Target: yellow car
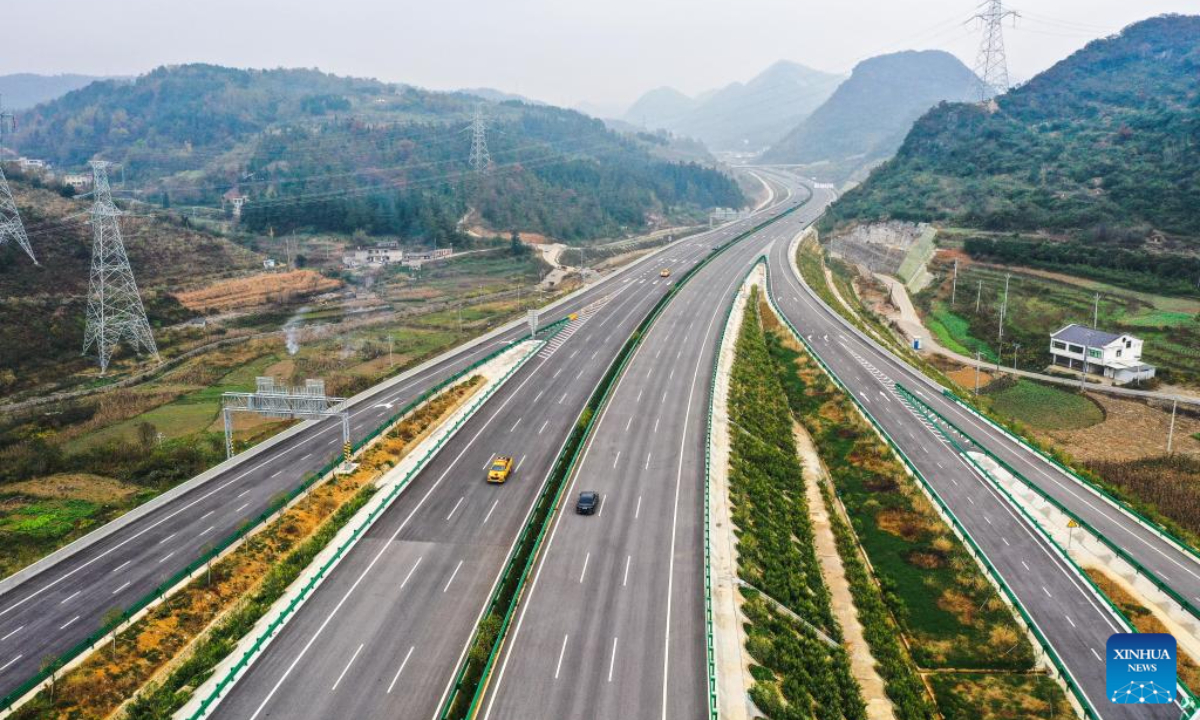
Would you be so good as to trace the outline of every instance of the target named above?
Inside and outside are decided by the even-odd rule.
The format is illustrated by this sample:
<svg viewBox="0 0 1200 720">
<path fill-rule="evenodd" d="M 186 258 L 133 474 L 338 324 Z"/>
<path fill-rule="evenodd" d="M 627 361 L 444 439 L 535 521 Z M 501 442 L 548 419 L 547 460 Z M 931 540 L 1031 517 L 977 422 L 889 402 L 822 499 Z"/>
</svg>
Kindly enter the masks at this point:
<svg viewBox="0 0 1200 720">
<path fill-rule="evenodd" d="M 513 457 L 502 456 L 494 459 L 488 474 L 487 482 L 492 483 L 504 483 L 508 478 L 511 473 L 513 466 Z"/>
<path fill-rule="evenodd" d="M 671 273 L 670 269 L 665 269 L 665 268 L 660 271 L 660 277 L 663 278 L 667 278 L 669 277 Z"/>
</svg>

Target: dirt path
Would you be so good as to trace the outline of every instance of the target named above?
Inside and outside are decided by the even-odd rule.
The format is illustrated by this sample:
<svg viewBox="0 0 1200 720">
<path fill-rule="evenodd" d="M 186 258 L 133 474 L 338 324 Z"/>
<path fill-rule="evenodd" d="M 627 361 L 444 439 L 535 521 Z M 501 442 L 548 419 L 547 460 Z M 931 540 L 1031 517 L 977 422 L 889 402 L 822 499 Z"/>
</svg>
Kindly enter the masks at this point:
<svg viewBox="0 0 1200 720">
<path fill-rule="evenodd" d="M 865 638 L 830 524 L 828 512 L 817 482 L 827 482 L 827 477 L 811 437 L 801 425 L 794 423 L 794 437 L 806 479 L 805 489 L 814 532 L 817 553 L 822 569 L 822 573 L 831 593 L 833 611 L 844 632 L 847 650 L 851 663 L 851 672 L 861 687 L 870 720 L 895 720 L 893 707 L 886 694 L 884 681 L 877 671 L 875 662 Z"/>
</svg>

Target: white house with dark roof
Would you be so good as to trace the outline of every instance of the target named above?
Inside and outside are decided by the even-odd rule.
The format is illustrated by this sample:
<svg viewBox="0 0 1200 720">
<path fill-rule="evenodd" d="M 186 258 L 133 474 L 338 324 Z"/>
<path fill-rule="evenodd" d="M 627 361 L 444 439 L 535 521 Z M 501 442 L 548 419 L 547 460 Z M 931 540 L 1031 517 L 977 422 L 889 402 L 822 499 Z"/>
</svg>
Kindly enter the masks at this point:
<svg viewBox="0 0 1200 720">
<path fill-rule="evenodd" d="M 1155 376 L 1155 367 L 1141 362 L 1143 340 L 1130 335 L 1110 333 L 1077 324 L 1070 324 L 1051 335 L 1050 351 L 1055 365 L 1091 373 L 1097 373 L 1111 379 L 1117 384 L 1123 384 L 1137 380 L 1145 380 Z"/>
</svg>

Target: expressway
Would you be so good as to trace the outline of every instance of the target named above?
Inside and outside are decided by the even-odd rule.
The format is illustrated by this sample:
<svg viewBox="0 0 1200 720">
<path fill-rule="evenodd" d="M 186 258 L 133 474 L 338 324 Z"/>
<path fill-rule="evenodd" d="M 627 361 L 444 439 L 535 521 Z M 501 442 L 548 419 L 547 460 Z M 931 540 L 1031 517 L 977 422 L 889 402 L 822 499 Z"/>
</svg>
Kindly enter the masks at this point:
<svg viewBox="0 0 1200 720">
<path fill-rule="evenodd" d="M 220 701 L 209 716 L 253 720 L 264 718 L 384 717 L 429 718 L 438 710 L 519 532 L 578 415 L 623 342 L 669 286 L 658 274 L 665 267 L 678 276 L 742 230 L 742 224 L 688 239 L 609 284 L 607 292 L 579 322 L 569 339 L 546 349 L 525 365 L 471 418 L 338 565 Z M 484 482 L 485 469 L 496 455 L 512 455 L 517 462 L 513 476 L 501 487 Z M 789 198 L 755 219 L 756 223 L 798 202 Z M 720 257 L 740 251 L 743 242 Z"/>
<path fill-rule="evenodd" d="M 340 451 L 342 433 L 336 420 L 309 422 L 298 432 L 277 441 L 261 452 L 236 456 L 210 478 L 86 547 L 68 547 L 62 559 L 21 580 L 0 583 L 0 697 L 9 694 L 37 673 L 44 658 L 66 652 L 96 631 L 111 608 L 128 608 L 199 557 L 204 549 L 269 509 L 272 498 L 297 486 L 307 475 L 319 469 Z M 359 440 L 420 394 L 527 332 L 523 322 L 516 322 L 477 343 L 458 348 L 361 395 L 349 406 L 352 438 Z M 632 296 L 634 288 L 648 296 L 663 288 L 646 281 L 648 274 L 658 275 L 660 259 L 644 257 L 623 272 L 615 273 L 547 312 L 543 326 L 606 297 Z M 662 256 L 683 264 L 703 256 L 715 245 L 752 226 L 783 206 L 779 204 L 748 219 L 678 242 Z M 615 348 L 624 337 L 614 324 L 608 327 Z M 610 310 L 625 307 L 619 302 L 612 302 Z M 632 313 L 640 304 L 626 308 Z"/>
<path fill-rule="evenodd" d="M 710 381 L 721 328 L 736 288 L 765 247 L 784 244 L 818 215 L 827 201 L 817 200 L 745 241 L 696 275 L 659 317 L 625 370 L 598 420 L 541 556 L 485 697 L 481 718 L 496 720 L 543 718 L 697 718 L 708 717 L 703 571 L 705 454 Z M 596 491 L 602 498 L 595 516 L 574 514 L 574 499 L 582 489 Z"/>
<path fill-rule="evenodd" d="M 789 256 L 789 243 L 778 243 L 771 249 L 769 262 L 771 293 L 783 313 L 874 419 L 884 428 L 953 512 L 996 569 L 1050 643 L 1098 715 L 1103 718 L 1178 718 L 1178 709 L 1171 705 L 1137 706 L 1113 704 L 1106 699 L 1104 655 L 1107 637 L 1122 630 L 1105 605 L 1093 596 L 1084 583 L 1058 555 L 1038 529 L 961 457 L 949 443 L 913 413 L 892 389 L 895 381 L 918 393 L 921 399 L 979 437 L 995 452 L 1008 454 L 1015 467 L 1036 477 L 1036 465 L 1043 462 L 996 433 L 984 433 L 980 422 L 969 422 L 967 414 L 942 397 L 937 388 L 911 367 L 855 334 L 801 282 Z"/>
</svg>

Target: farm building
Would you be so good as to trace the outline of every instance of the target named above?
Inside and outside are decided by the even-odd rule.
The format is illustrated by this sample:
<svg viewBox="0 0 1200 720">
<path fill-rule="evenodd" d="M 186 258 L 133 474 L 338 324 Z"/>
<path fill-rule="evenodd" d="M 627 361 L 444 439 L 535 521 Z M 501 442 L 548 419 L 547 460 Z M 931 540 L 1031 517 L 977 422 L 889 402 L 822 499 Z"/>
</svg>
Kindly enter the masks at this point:
<svg viewBox="0 0 1200 720">
<path fill-rule="evenodd" d="M 1050 350 L 1055 365 L 1080 370 L 1086 373 L 1096 373 L 1098 368 L 1103 376 L 1111 379 L 1117 384 L 1123 384 L 1137 380 L 1146 380 L 1155 376 L 1155 367 L 1141 362 L 1143 340 L 1130 335 L 1110 333 L 1078 324 L 1071 324 L 1052 334 Z"/>
</svg>

